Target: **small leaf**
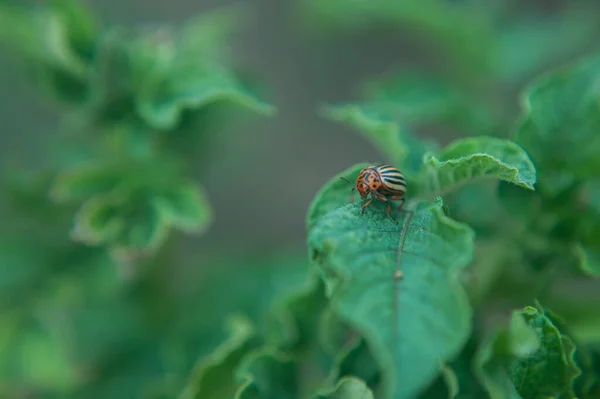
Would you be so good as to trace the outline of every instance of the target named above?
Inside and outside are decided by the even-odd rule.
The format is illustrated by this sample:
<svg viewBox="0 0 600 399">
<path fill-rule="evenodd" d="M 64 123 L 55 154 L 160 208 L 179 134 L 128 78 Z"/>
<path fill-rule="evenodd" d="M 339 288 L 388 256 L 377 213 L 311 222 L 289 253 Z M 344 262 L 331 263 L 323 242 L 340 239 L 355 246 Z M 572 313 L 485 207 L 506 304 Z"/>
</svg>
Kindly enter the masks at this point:
<svg viewBox="0 0 600 399">
<path fill-rule="evenodd" d="M 153 251 L 160 246 L 167 236 L 169 226 L 158 209 L 142 198 L 131 197 L 127 192 L 116 191 L 94 197 L 84 203 L 76 215 L 73 236 L 76 240 L 92 245 L 106 244 L 118 250 Z"/>
<path fill-rule="evenodd" d="M 500 329 L 483 341 L 475 359 L 475 371 L 478 377 L 492 399 L 521 399 L 513 383 L 508 368 L 515 359 L 522 359 L 532 355 L 540 346 L 539 340 L 534 330 L 527 324 L 522 311 L 514 311 L 508 328 Z"/>
<path fill-rule="evenodd" d="M 185 389 L 178 398 L 183 399 L 217 399 L 233 397 L 237 389 L 237 385 L 234 380 L 234 371 L 242 359 L 253 346 L 252 342 L 252 338 L 255 333 L 252 326 L 249 321 L 242 317 L 234 317 L 229 320 L 230 337 L 210 355 L 202 359 L 196 364 L 189 382 Z"/>
<path fill-rule="evenodd" d="M 114 189 L 125 180 L 123 176 L 123 170 L 113 165 L 97 164 L 87 164 L 69 169 L 59 174 L 51 190 L 51 197 L 58 202 L 69 202 L 82 201 L 96 195 L 102 194 Z"/>
<path fill-rule="evenodd" d="M 248 91 L 234 74 L 224 68 L 210 67 L 196 63 L 199 65 L 173 65 L 166 79 L 138 100 L 138 109 L 140 114 L 152 126 L 159 129 L 173 129 L 176 125 L 185 109 L 198 109 L 215 102 L 229 102 L 260 113 L 271 115 L 275 109 L 270 105 L 265 103 Z"/>
<path fill-rule="evenodd" d="M 180 124 L 185 111 L 197 111 L 215 103 L 229 103 L 252 111 L 271 115 L 275 108 L 259 99 L 245 84 L 243 80 L 223 56 L 222 49 L 226 47 L 226 31 L 234 25 L 231 20 L 236 18 L 235 13 L 220 12 L 214 14 L 217 20 L 212 20 L 210 12 L 186 22 L 180 27 L 162 27 L 158 29 L 112 29 L 106 32 L 99 44 L 92 77 L 93 98 L 89 104 L 93 113 L 102 121 L 123 121 L 142 122 L 154 129 L 174 131 Z"/>
<path fill-rule="evenodd" d="M 419 168 L 422 162 L 422 156 L 428 151 L 437 149 L 437 145 L 430 141 L 422 141 L 415 138 L 402 127 L 396 120 L 374 106 L 352 105 L 342 105 L 325 107 L 325 116 L 332 120 L 345 123 L 355 128 L 380 151 L 384 154 L 390 163 L 404 169 L 415 170 Z"/>
<path fill-rule="evenodd" d="M 455 399 L 480 398 L 487 397 L 486 393 L 478 382 L 473 373 L 473 358 L 479 342 L 479 335 L 477 331 L 474 331 L 467 343 L 463 348 L 461 352 L 455 359 L 441 367 L 442 372 L 434 384 L 429 387 L 425 393 L 418 398 L 421 399 L 436 399 L 440 398 Z"/>
<path fill-rule="evenodd" d="M 535 307 L 528 307 L 513 313 L 510 330 L 499 331 L 482 346 L 476 362 L 480 378 L 488 390 L 492 398 L 540 398 L 554 397 L 575 398 L 573 391 L 574 380 L 582 373 L 575 362 L 574 357 L 576 348 L 572 340 L 559 330 L 559 322 L 537 303 Z"/>
<path fill-rule="evenodd" d="M 534 329 L 540 341 L 540 347 L 536 353 L 529 357 L 519 359 L 513 364 L 511 372 L 513 381 L 520 395 L 527 398 L 540 398 L 552 396 L 558 396 L 568 398 L 575 398 L 573 391 L 573 381 L 582 373 L 574 361 L 575 345 L 569 337 L 561 333 L 552 317 L 538 304 L 536 307 L 526 307 L 522 313 L 529 326 Z"/>
<path fill-rule="evenodd" d="M 600 278 L 600 253 L 597 249 L 586 247 L 580 247 L 583 254 L 583 261 L 580 265 L 581 270 L 587 275 L 593 277 Z"/>
<path fill-rule="evenodd" d="M 517 134 L 516 141 L 528 151 L 536 164 L 546 174 L 546 184 L 550 186 L 554 184 L 552 176 L 568 173 L 569 177 L 583 179 L 597 177 L 600 170 L 600 137 L 597 133 L 600 129 L 600 110 L 598 92 L 600 77 L 600 56 L 594 55 L 570 65 L 556 69 L 538 79 L 528 87 L 525 95 L 524 104 L 526 114 Z"/>
<path fill-rule="evenodd" d="M 77 77 L 83 77 L 85 73 L 85 64 L 72 48 L 68 28 L 58 10 L 51 7 L 44 7 L 36 9 L 30 9 L 7 5 L 0 5 L 0 40 L 6 42 L 26 57 L 40 63 L 49 68 L 58 68 Z"/>
<path fill-rule="evenodd" d="M 481 178 L 493 178 L 503 180 L 525 188 L 533 190 L 536 179 L 536 170 L 526 152 L 512 141 L 489 137 L 475 137 L 454 141 L 437 155 L 430 154 L 426 155 L 425 164 L 423 168 L 414 180 L 417 187 L 414 189 L 416 197 L 431 197 L 452 191 L 460 186 Z"/>
<path fill-rule="evenodd" d="M 238 380 L 243 381 L 242 385 L 235 395 L 235 399 L 276 399 L 297 398 L 298 386 L 294 360 L 288 356 L 278 352 L 271 348 L 265 348 L 256 351 L 245 358 L 237 371 Z"/>
<path fill-rule="evenodd" d="M 199 232 L 204 230 L 212 220 L 212 210 L 204 190 L 193 184 L 180 184 L 160 190 L 152 199 L 152 203 L 160 212 L 167 223 L 172 226 L 187 232 Z"/>
<path fill-rule="evenodd" d="M 328 394 L 319 395 L 316 399 L 374 399 L 373 393 L 362 380 L 352 377 L 343 377 L 338 383 L 334 391 Z"/>
<path fill-rule="evenodd" d="M 397 398 L 411 398 L 428 386 L 439 373 L 439 363 L 452 358 L 459 352 L 470 333 L 471 310 L 464 290 L 458 281 L 458 274 L 471 260 L 473 253 L 473 232 L 466 226 L 455 222 L 445 216 L 440 200 L 434 204 L 420 203 L 411 218 L 408 214 L 395 225 L 381 209 L 371 208 L 361 217 L 359 204 L 347 204 L 331 210 L 316 220 L 309 229 L 308 243 L 313 264 L 319 269 L 326 285 L 332 308 L 346 321 L 366 338 L 375 358 L 384 372 L 384 382 L 387 394 Z"/>
<path fill-rule="evenodd" d="M 444 365 L 441 369 L 443 378 L 446 384 L 448 391 L 448 399 L 453 399 L 458 395 L 459 391 L 459 384 L 457 376 L 453 369 L 449 365 Z"/>
</svg>

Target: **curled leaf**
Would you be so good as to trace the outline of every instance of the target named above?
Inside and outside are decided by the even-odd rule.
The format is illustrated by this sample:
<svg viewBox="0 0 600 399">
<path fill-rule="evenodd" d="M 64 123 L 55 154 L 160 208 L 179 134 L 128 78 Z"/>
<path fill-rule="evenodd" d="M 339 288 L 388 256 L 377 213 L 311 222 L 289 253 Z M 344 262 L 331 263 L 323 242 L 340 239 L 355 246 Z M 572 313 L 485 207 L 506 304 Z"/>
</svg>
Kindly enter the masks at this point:
<svg viewBox="0 0 600 399">
<path fill-rule="evenodd" d="M 374 399 L 373 393 L 364 382 L 357 378 L 353 377 L 345 377 L 340 379 L 334 391 L 327 394 L 318 395 L 317 399 Z"/>
<path fill-rule="evenodd" d="M 477 373 L 492 399 L 517 398 L 536 398 L 557 397 L 574 398 L 573 388 L 574 380 L 582 373 L 574 361 L 575 346 L 572 340 L 558 329 L 560 324 L 538 304 L 534 307 L 529 306 L 521 310 L 513 312 L 510 327 L 498 331 L 483 343 L 476 358 Z"/>
<path fill-rule="evenodd" d="M 297 397 L 298 387 L 296 377 L 294 359 L 271 348 L 264 348 L 255 351 L 244 359 L 237 371 L 238 380 L 243 382 L 236 394 L 234 399 L 291 399 Z"/>
<path fill-rule="evenodd" d="M 211 354 L 197 363 L 193 371 L 189 382 L 178 399 L 217 399 L 233 397 L 237 388 L 235 381 L 235 370 L 243 358 L 253 346 L 254 329 L 248 320 L 240 316 L 230 319 L 230 337 Z"/>
<path fill-rule="evenodd" d="M 533 190 L 536 179 L 536 169 L 526 152 L 512 141 L 490 137 L 474 137 L 454 141 L 437 155 L 430 154 L 425 157 L 423 168 L 414 180 L 416 185 L 417 196 L 421 197 L 426 196 L 431 197 L 449 192 L 463 185 L 482 178 L 493 178 L 503 180 L 525 188 Z"/>
<path fill-rule="evenodd" d="M 428 151 L 436 149 L 437 145 L 430 141 L 423 141 L 414 137 L 397 121 L 377 106 L 361 105 L 341 105 L 325 107 L 325 115 L 333 120 L 345 123 L 356 129 L 382 153 L 389 162 L 404 169 L 413 170 L 418 169 L 422 162 L 422 156 Z"/>
</svg>

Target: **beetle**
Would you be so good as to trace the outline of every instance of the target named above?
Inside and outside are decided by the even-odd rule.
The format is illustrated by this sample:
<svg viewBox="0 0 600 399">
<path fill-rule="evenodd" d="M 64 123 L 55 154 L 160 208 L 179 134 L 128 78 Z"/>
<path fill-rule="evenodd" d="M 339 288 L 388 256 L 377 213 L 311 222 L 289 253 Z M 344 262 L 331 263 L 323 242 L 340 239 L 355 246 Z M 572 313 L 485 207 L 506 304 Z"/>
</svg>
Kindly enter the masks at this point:
<svg viewBox="0 0 600 399">
<path fill-rule="evenodd" d="M 391 205 L 390 200 L 397 201 L 401 201 L 397 211 L 402 210 L 405 201 L 404 197 L 407 190 L 406 182 L 403 174 L 396 168 L 392 166 L 383 164 L 372 164 L 361 170 L 351 191 L 351 203 L 354 203 L 354 190 L 358 191 L 362 199 L 366 201 L 370 194 L 372 198 L 362 205 L 361 215 L 363 215 L 366 209 L 373 200 L 377 199 L 388 204 L 387 210 L 387 214 L 395 223 L 396 221 L 391 215 Z M 340 178 L 351 184 L 353 183 L 343 177 Z"/>
</svg>

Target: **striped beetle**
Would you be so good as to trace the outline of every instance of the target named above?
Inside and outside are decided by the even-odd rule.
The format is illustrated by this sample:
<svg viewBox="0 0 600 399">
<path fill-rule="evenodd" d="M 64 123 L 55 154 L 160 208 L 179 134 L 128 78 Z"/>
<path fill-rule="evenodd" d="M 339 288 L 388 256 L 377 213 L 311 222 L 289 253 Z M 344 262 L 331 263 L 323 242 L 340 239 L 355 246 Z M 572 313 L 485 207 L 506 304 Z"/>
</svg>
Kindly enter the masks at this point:
<svg viewBox="0 0 600 399">
<path fill-rule="evenodd" d="M 403 174 L 397 169 L 392 166 L 381 164 L 374 164 L 368 166 L 361 171 L 357 178 L 355 186 L 352 187 L 351 194 L 351 203 L 354 203 L 354 190 L 358 191 L 362 199 L 366 200 L 370 194 L 373 197 L 362 205 L 361 216 L 369 205 L 375 198 L 388 204 L 387 211 L 387 215 L 396 223 L 395 219 L 391 216 L 391 205 L 389 200 L 402 201 L 397 210 L 401 211 L 405 201 L 404 197 L 406 193 L 406 183 Z M 351 184 L 345 177 L 340 178 Z"/>
</svg>

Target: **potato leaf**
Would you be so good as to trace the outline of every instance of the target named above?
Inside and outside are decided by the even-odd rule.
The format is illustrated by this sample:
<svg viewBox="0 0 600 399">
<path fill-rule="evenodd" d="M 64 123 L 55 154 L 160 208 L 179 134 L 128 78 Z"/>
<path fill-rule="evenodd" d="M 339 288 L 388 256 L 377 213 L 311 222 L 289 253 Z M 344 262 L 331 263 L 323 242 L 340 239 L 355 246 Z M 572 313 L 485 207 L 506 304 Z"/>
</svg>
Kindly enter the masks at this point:
<svg viewBox="0 0 600 399">
<path fill-rule="evenodd" d="M 557 397 L 574 398 L 573 388 L 574 380 L 582 373 L 574 360 L 575 346 L 572 340 L 560 330 L 552 315 L 549 314 L 538 304 L 534 307 L 529 307 L 513 312 L 510 328 L 498 331 L 482 345 L 476 360 L 477 369 L 479 377 L 486 387 L 492 399 L 501 398 L 536 398 Z"/>
<path fill-rule="evenodd" d="M 224 58 L 216 42 L 225 47 L 225 32 L 217 32 L 215 24 L 207 14 L 202 18 L 196 18 L 186 22 L 181 28 L 164 27 L 160 29 L 139 29 L 135 30 L 115 29 L 106 32 L 99 46 L 98 59 L 94 66 L 93 92 L 94 96 L 92 106 L 101 119 L 120 120 L 137 117 L 154 129 L 172 130 L 178 127 L 183 113 L 187 110 L 197 110 L 216 102 L 228 102 L 261 113 L 271 114 L 275 108 L 261 100 L 249 90 Z M 227 21 L 228 13 L 222 13 L 217 17 Z M 204 34 L 209 36 L 196 36 Z"/>
<path fill-rule="evenodd" d="M 364 382 L 357 378 L 353 377 L 343 377 L 338 383 L 334 391 L 328 394 L 324 394 L 317 396 L 317 399 L 374 399 L 373 393 Z"/>
<path fill-rule="evenodd" d="M 242 385 L 235 395 L 235 399 L 288 399 L 297 398 L 298 387 L 294 359 L 271 348 L 264 348 L 258 350 L 246 357 L 240 366 L 237 372 L 238 380 L 243 381 Z"/>
<path fill-rule="evenodd" d="M 116 165 L 107 165 L 104 163 L 88 163 L 74 168 L 68 169 L 59 174 L 51 189 L 50 195 L 54 201 L 61 203 L 70 203 L 79 201 L 83 201 L 95 195 L 101 194 L 112 190 L 121 185 L 126 184 L 126 178 L 123 169 Z"/>
<path fill-rule="evenodd" d="M 437 155 L 427 154 L 424 161 L 424 166 L 414 180 L 415 187 L 412 195 L 421 198 L 429 198 L 450 192 L 465 184 L 484 178 L 492 178 L 506 181 L 533 191 L 536 180 L 536 169 L 526 152 L 512 141 L 508 140 L 484 136 L 456 140 L 450 144 Z"/>
<path fill-rule="evenodd" d="M 90 245 L 106 244 L 114 249 L 138 252 L 148 251 L 152 252 L 158 248 L 166 238 L 169 226 L 159 210 L 146 199 L 131 197 L 129 193 L 122 191 L 116 191 L 94 197 L 84 203 L 75 216 L 75 224 L 72 234 L 74 239 Z"/>
<path fill-rule="evenodd" d="M 598 176 L 600 168 L 600 110 L 598 92 L 598 85 L 600 81 L 600 56 L 594 55 L 576 63 L 552 71 L 530 85 L 525 94 L 524 105 L 526 114 L 517 134 L 516 141 L 528 151 L 538 168 L 545 171 L 548 186 L 554 185 L 554 175 L 560 176 L 566 174 L 572 178 L 584 179 Z"/>
<path fill-rule="evenodd" d="M 583 253 L 583 260 L 580 266 L 582 271 L 586 274 L 593 277 L 600 278 L 600 252 L 598 249 L 582 246 L 581 250 Z"/>
<path fill-rule="evenodd" d="M 85 63 L 72 46 L 72 42 L 82 38 L 70 35 L 82 29 L 87 30 L 93 28 L 81 26 L 68 26 L 78 22 L 83 23 L 83 19 L 75 21 L 70 18 L 68 14 L 63 14 L 63 11 L 68 11 L 66 5 L 58 6 L 42 7 L 35 9 L 0 4 L 0 42 L 5 42 L 27 58 L 35 61 L 48 68 L 56 68 L 81 79 L 85 74 Z"/>
<path fill-rule="evenodd" d="M 370 163 L 358 163 L 340 173 L 333 178 L 325 185 L 321 189 L 310 204 L 307 219 L 307 223 L 309 230 L 311 229 L 318 219 L 329 212 L 350 202 L 352 186 L 340 178 L 343 177 L 348 179 L 353 185 L 360 171 Z"/>
<path fill-rule="evenodd" d="M 539 338 L 523 317 L 522 311 L 513 311 L 509 327 L 497 330 L 485 340 L 476 354 L 475 363 L 475 370 L 479 379 L 492 399 L 521 399 L 513 383 L 508 368 L 515 359 L 522 359 L 532 355 L 540 346 Z"/>
<path fill-rule="evenodd" d="M 183 183 L 176 185 L 166 187 L 158 191 L 152 199 L 152 203 L 159 211 L 162 215 L 165 221 L 171 226 L 186 232 L 201 232 L 209 225 L 212 220 L 212 210 L 204 190 L 201 186 L 190 183 Z"/>
<path fill-rule="evenodd" d="M 580 375 L 581 371 L 574 361 L 574 355 L 576 348 L 572 340 L 559 329 L 560 324 L 537 303 L 535 307 L 526 307 L 523 311 L 523 316 L 531 328 L 535 331 L 540 341 L 540 348 L 530 357 L 518 360 L 512 367 L 513 380 L 518 391 L 522 397 L 536 397 L 559 396 L 567 398 L 574 398 L 573 387 L 574 380 Z"/>
<path fill-rule="evenodd" d="M 72 237 L 89 245 L 106 245 L 123 254 L 153 252 L 164 242 L 171 228 L 178 228 L 184 231 L 203 231 L 211 221 L 212 211 L 202 192 L 192 184 L 181 183 L 163 187 L 155 187 L 140 191 L 136 190 L 117 189 L 94 196 L 84 202 L 75 217 L 75 224 Z"/>
<path fill-rule="evenodd" d="M 330 119 L 347 124 L 356 129 L 382 153 L 393 164 L 403 168 L 415 169 L 419 167 L 421 163 L 422 155 L 428 150 L 434 148 L 434 144 L 427 142 L 422 142 L 414 138 L 395 121 L 389 117 L 375 109 L 359 105 L 343 105 L 339 106 L 330 106 L 325 109 L 325 115 Z"/>
<path fill-rule="evenodd" d="M 242 359 L 253 347 L 252 339 L 255 332 L 250 322 L 243 317 L 236 317 L 229 320 L 230 337 L 209 356 L 200 360 L 196 365 L 190 381 L 179 397 L 181 399 L 212 399 L 231 398 L 235 394 L 237 387 L 235 380 L 235 370 Z"/>
<path fill-rule="evenodd" d="M 198 109 L 215 102 L 228 102 L 264 114 L 271 115 L 274 111 L 274 107 L 262 101 L 249 91 L 234 73 L 222 67 L 215 67 L 198 64 L 194 65 L 187 61 L 187 64 L 170 66 L 168 74 L 161 83 L 138 99 L 138 111 L 151 126 L 161 129 L 170 129 L 176 126 L 183 112 L 188 109 Z"/>
<path fill-rule="evenodd" d="M 413 217 L 406 217 L 395 225 L 376 205 L 360 217 L 360 204 L 342 205 L 324 213 L 318 208 L 321 201 L 326 209 L 332 209 L 331 197 L 322 194 L 312 208 L 313 215 L 322 215 L 309 226 L 308 243 L 313 264 L 318 268 L 326 285 L 332 308 L 345 320 L 365 337 L 384 373 L 387 397 L 410 398 L 421 391 L 437 377 L 440 363 L 457 355 L 469 335 L 471 326 L 471 310 L 464 290 L 458 281 L 457 275 L 470 261 L 473 254 L 473 233 L 471 229 L 446 217 L 440 199 L 433 204 L 425 202 L 418 204 Z"/>
</svg>

